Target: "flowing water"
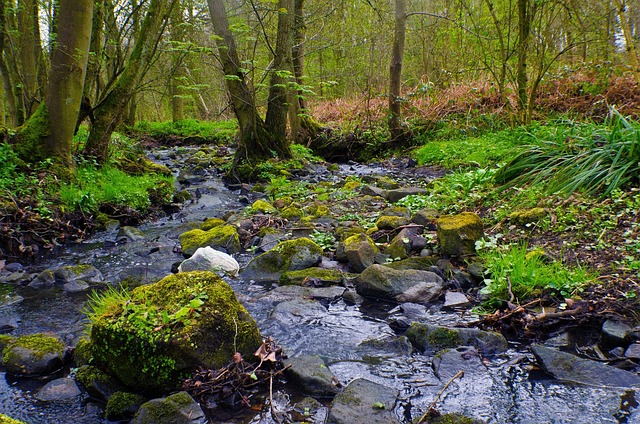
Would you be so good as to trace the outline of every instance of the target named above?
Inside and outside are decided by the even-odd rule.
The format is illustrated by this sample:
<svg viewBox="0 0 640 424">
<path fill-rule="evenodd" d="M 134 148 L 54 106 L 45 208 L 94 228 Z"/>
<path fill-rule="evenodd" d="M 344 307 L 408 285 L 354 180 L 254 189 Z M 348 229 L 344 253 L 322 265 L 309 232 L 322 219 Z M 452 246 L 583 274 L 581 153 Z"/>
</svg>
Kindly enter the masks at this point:
<svg viewBox="0 0 640 424">
<path fill-rule="evenodd" d="M 270 297 L 273 288 L 238 279 L 227 278 L 259 325 L 263 335 L 273 337 L 289 356 L 315 353 L 324 357 L 330 369 L 344 385 L 356 378 L 365 378 L 397 389 L 401 395 L 396 410 L 398 418 L 407 422 L 422 415 L 452 375 L 442 365 L 437 376 L 433 365 L 434 357 L 410 352 L 407 344 L 398 339 L 390 323 L 408 313 L 395 305 L 368 301 L 360 305 L 347 304 L 335 291 L 325 290 L 317 307 L 303 316 L 284 315 L 282 319 L 274 319 L 273 310 L 282 294 Z M 640 423 L 634 391 L 563 384 L 532 370 L 533 358 L 523 346 L 514 345 L 507 353 L 494 358 L 474 358 L 466 361 L 464 377 L 453 382 L 440 398 L 436 408 L 441 412 L 456 412 L 495 423 Z M 176 251 L 179 234 L 192 228 L 188 223 L 222 215 L 228 210 L 241 210 L 245 205 L 240 192 L 229 191 L 216 176 L 190 176 L 188 190 L 198 190 L 198 198 L 173 215 L 139 226 L 146 236 L 144 240 L 126 243 L 118 242 L 115 232 L 104 232 L 83 243 L 61 247 L 29 268 L 29 272 L 82 263 L 93 265 L 103 273 L 107 281 L 115 283 L 125 278 L 137 278 L 149 283 L 170 274 L 172 266 L 183 258 Z M 0 296 L 12 296 L 15 302 L 5 302 L 0 312 L 18 325 L 13 335 L 47 332 L 59 335 L 68 345 L 73 345 L 84 332 L 85 320 L 81 311 L 87 297 L 87 293 L 71 294 L 59 290 L 18 288 L 0 285 Z M 29 423 L 101 423 L 102 406 L 83 395 L 69 402 L 55 403 L 39 402 L 34 395 L 48 380 L 32 379 L 16 379 L 0 371 L 0 412 Z M 437 304 L 429 308 L 413 304 L 412 315 L 419 315 L 421 321 L 450 325 L 475 319 L 468 314 L 441 311 Z M 268 418 L 254 416 L 246 413 L 224 418 L 227 423 L 270 422 Z M 380 168 L 345 166 L 339 172 L 361 174 L 381 172 Z M 276 389 L 279 395 L 293 402 L 299 396 L 293 388 Z M 157 151 L 154 158 L 168 160 L 168 151 Z M 237 257 L 242 266 L 252 255 L 243 254 Z M 211 417 L 211 422 L 221 422 L 218 414 Z M 329 172 L 320 177 L 334 178 Z M 63 370 L 56 378 L 71 371 Z"/>
</svg>

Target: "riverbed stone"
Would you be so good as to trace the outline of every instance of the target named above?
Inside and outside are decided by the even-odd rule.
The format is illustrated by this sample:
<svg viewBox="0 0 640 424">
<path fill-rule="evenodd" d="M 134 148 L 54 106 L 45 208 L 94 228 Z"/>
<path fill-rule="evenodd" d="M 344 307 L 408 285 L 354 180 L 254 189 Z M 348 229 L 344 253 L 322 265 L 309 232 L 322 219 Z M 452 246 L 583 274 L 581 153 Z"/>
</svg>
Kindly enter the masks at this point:
<svg viewBox="0 0 640 424">
<path fill-rule="evenodd" d="M 631 326 L 623 322 L 615 320 L 609 319 L 602 324 L 602 343 L 606 346 L 617 346 L 625 344 L 633 330 Z"/>
<path fill-rule="evenodd" d="M 48 375 L 60 369 L 63 365 L 64 361 L 65 347 L 62 341 L 57 337 L 51 335 L 40 333 L 15 338 L 9 342 L 3 351 L 3 364 L 7 372 L 14 375 L 27 376 Z"/>
<path fill-rule="evenodd" d="M 204 413 L 199 405 L 185 392 L 179 392 L 163 398 L 154 399 L 142 404 L 132 420 L 130 424 L 205 424 L 207 421 Z"/>
<path fill-rule="evenodd" d="M 70 401 L 76 399 L 81 393 L 81 391 L 73 380 L 69 378 L 60 378 L 49 382 L 36 394 L 36 398 L 41 401 L 48 402 L 57 402 Z"/>
<path fill-rule="evenodd" d="M 441 248 L 442 253 L 445 255 L 457 256 L 475 254 L 475 242 L 483 237 L 484 234 L 482 221 L 477 214 L 469 212 L 464 212 L 460 214 L 452 216 L 446 216 L 442 217 L 437 220 L 437 233 Z"/>
<path fill-rule="evenodd" d="M 377 246 L 369 236 L 360 233 L 349 237 L 344 241 L 344 253 L 349 263 L 355 272 L 362 272 L 368 267 L 374 264 L 375 258 L 380 252 Z"/>
<path fill-rule="evenodd" d="M 316 265 L 320 262 L 322 255 L 322 248 L 310 239 L 302 237 L 298 239 L 283 241 L 269 251 L 257 256 L 250 261 L 242 272 L 242 277 L 247 280 L 252 280 L 260 282 L 267 281 L 278 281 L 281 274 L 285 272 L 305 269 L 310 268 Z"/>
<path fill-rule="evenodd" d="M 203 223 L 200 228 L 201 230 L 206 231 L 207 231 L 215 227 L 223 226 L 226 222 L 223 219 L 219 218 L 207 218 Z"/>
<path fill-rule="evenodd" d="M 363 296 L 402 302 L 426 303 L 432 300 L 440 294 L 444 287 L 444 282 L 439 276 L 434 273 L 429 271 L 413 270 L 396 270 L 386 266 L 376 264 L 369 267 L 365 270 L 356 278 L 355 282 L 357 293 Z"/>
<path fill-rule="evenodd" d="M 410 195 L 420 195 L 427 194 L 427 190 L 423 188 L 415 187 L 405 187 L 403 188 L 388 190 L 383 193 L 383 197 L 391 203 L 394 203 Z"/>
<path fill-rule="evenodd" d="M 143 231 L 138 228 L 130 226 L 124 226 L 119 229 L 117 236 L 117 240 L 123 240 L 125 239 L 129 242 L 134 242 L 146 240 L 147 238 Z"/>
<path fill-rule="evenodd" d="M 251 211 L 255 213 L 257 212 L 267 214 L 272 214 L 277 213 L 277 209 L 270 203 L 268 201 L 261 199 L 257 199 L 251 206 Z"/>
<path fill-rule="evenodd" d="M 198 229 L 191 230 L 181 234 L 179 238 L 182 249 L 182 253 L 187 257 L 192 256 L 199 248 L 208 246 L 218 250 L 225 250 L 228 254 L 238 253 L 241 249 L 239 234 L 235 226 L 231 225 L 224 225 L 214 227 L 206 231 Z"/>
<path fill-rule="evenodd" d="M 411 257 L 398 261 L 394 261 L 383 265 L 390 268 L 398 270 L 420 270 L 427 271 L 431 270 L 431 267 L 435 265 L 438 259 L 433 256 L 427 256 L 423 257 Z"/>
<path fill-rule="evenodd" d="M 636 388 L 640 387 L 640 378 L 637 374 L 595 361 L 578 357 L 578 356 L 540 345 L 533 345 L 531 350 L 544 370 L 555 378 L 560 380 L 593 386 Z"/>
<path fill-rule="evenodd" d="M 307 322 L 325 317 L 327 314 L 327 308 L 317 301 L 308 299 L 295 299 L 281 302 L 277 304 L 271 314 L 271 318 L 285 324 L 298 324 Z"/>
<path fill-rule="evenodd" d="M 301 286 L 280 286 L 262 295 L 255 298 L 254 302 L 265 303 L 269 303 L 275 305 L 282 302 L 305 298 L 329 302 L 334 301 L 340 298 L 346 290 L 344 287 L 336 286 L 322 287 L 316 288 Z"/>
<path fill-rule="evenodd" d="M 104 278 L 102 273 L 98 269 L 91 265 L 85 264 L 79 264 L 81 265 L 70 266 L 66 266 L 55 269 L 53 273 L 55 281 L 55 284 L 63 287 L 68 284 L 76 282 L 81 282 L 95 284 L 104 282 Z M 73 291 L 75 286 L 71 285 L 68 291 Z"/>
<path fill-rule="evenodd" d="M 109 420 L 124 420 L 132 418 L 135 414 L 146 401 L 146 398 L 138 394 L 119 391 L 110 396 L 106 405 L 105 412 L 105 417 Z"/>
<path fill-rule="evenodd" d="M 93 398 L 103 401 L 107 401 L 113 394 L 123 389 L 121 385 L 112 377 L 95 366 L 87 365 L 82 365 L 77 371 L 75 377 L 77 382 L 79 382 Z"/>
<path fill-rule="evenodd" d="M 209 246 L 205 246 L 196 250 L 192 256 L 181 263 L 178 268 L 178 272 L 203 271 L 219 272 L 221 271 L 230 276 L 237 276 L 239 272 L 239 264 L 231 255 L 214 249 Z"/>
<path fill-rule="evenodd" d="M 409 224 L 409 218 L 402 216 L 393 216 L 381 215 L 377 220 L 375 224 L 379 230 L 393 230 L 399 227 Z"/>
<path fill-rule="evenodd" d="M 398 396 L 398 390 L 364 379 L 356 379 L 351 382 L 342 392 L 336 395 L 330 406 L 328 424 L 351 424 L 356 423 L 379 424 L 396 424 L 400 423 L 393 410 Z"/>
<path fill-rule="evenodd" d="M 288 379 L 299 386 L 304 394 L 319 397 L 331 397 L 338 393 L 340 389 L 337 384 L 338 381 L 334 374 L 328 369 L 322 358 L 316 355 L 303 355 L 285 360 L 285 366 L 289 367 L 285 372 Z"/>
<path fill-rule="evenodd" d="M 449 290 L 445 292 L 445 300 L 442 308 L 453 308 L 466 307 L 470 305 L 470 301 L 464 293 L 456 292 Z"/>
<path fill-rule="evenodd" d="M 195 271 L 167 276 L 157 283 L 141 286 L 131 291 L 130 299 L 122 299 L 121 309 L 98 317 L 93 323 L 91 330 L 92 351 L 96 365 L 102 367 L 127 386 L 138 389 L 166 389 L 178 383 L 180 375 L 199 366 L 216 369 L 226 365 L 236 351 L 249 357 L 261 343 L 262 339 L 255 321 L 238 301 L 232 288 L 214 273 Z M 154 312 L 147 321 L 135 319 L 136 314 L 143 314 L 148 311 Z M 164 324 L 168 318 L 170 325 Z"/>
<path fill-rule="evenodd" d="M 411 222 L 424 227 L 428 227 L 434 224 L 440 216 L 440 212 L 435 209 L 428 208 L 426 209 L 422 209 L 416 212 L 411 218 Z"/>
<path fill-rule="evenodd" d="M 302 270 L 290 271 L 281 274 L 279 281 L 281 285 L 306 285 L 314 287 L 337 285 L 342 283 L 345 277 L 344 273 L 335 269 L 327 269 L 316 267 L 313 267 Z"/>
<path fill-rule="evenodd" d="M 472 328 L 463 328 L 447 327 L 417 322 L 413 322 L 407 331 L 406 335 L 413 345 L 425 352 L 432 352 L 446 348 L 456 348 L 460 346 L 472 346 L 479 350 L 483 355 L 492 355 L 506 351 L 508 347 L 507 341 L 501 334 L 494 332 L 490 332 Z"/>
<path fill-rule="evenodd" d="M 640 359 L 640 343 L 633 343 L 628 346 L 628 347 L 623 355 L 627 358 L 636 359 Z"/>
</svg>

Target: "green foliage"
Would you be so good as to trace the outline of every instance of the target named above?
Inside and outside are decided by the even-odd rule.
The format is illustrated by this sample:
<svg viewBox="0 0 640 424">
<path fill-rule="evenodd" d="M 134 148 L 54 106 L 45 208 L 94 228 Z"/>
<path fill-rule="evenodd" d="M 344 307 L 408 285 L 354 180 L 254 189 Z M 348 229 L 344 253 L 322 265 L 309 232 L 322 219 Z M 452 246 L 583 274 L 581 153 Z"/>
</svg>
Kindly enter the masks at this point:
<svg viewBox="0 0 640 424">
<path fill-rule="evenodd" d="M 61 202 L 70 210 L 80 210 L 84 212 L 95 212 L 101 204 L 110 204 L 124 206 L 128 206 L 140 211 L 146 211 L 151 204 L 150 193 L 166 197 L 172 192 L 172 177 L 150 174 L 135 176 L 128 175 L 122 171 L 111 166 L 107 166 L 97 169 L 91 165 L 85 165 L 77 169 L 77 178 L 75 182 L 61 184 L 59 195 Z M 159 187 L 165 191 L 164 195 L 155 191 Z"/>
<path fill-rule="evenodd" d="M 636 182 L 640 173 L 640 123 L 629 120 L 612 108 L 609 119 L 603 126 L 591 124 L 575 124 L 557 127 L 553 133 L 545 136 L 538 145 L 531 146 L 523 151 L 510 162 L 504 166 L 496 176 L 496 180 L 501 183 L 520 184 L 526 183 L 539 184 L 545 187 L 545 192 L 569 195 L 577 191 L 589 195 L 597 195 L 605 197 L 615 190 Z"/>
<path fill-rule="evenodd" d="M 331 251 L 335 249 L 336 242 L 336 238 L 332 232 L 322 232 L 314 229 L 312 233 L 309 236 L 309 238 L 321 247 L 325 251 Z"/>
<path fill-rule="evenodd" d="M 555 261 L 551 262 L 542 251 L 529 251 L 525 244 L 518 244 L 499 247 L 495 249 L 484 249 L 478 254 L 485 264 L 486 286 L 480 291 L 489 297 L 484 304 L 493 305 L 497 302 L 510 299 L 511 292 L 517 301 L 522 302 L 541 295 L 543 291 L 548 291 L 565 297 L 569 297 L 579 292 L 588 284 L 594 281 L 595 275 L 580 267 L 569 269 L 560 262 Z"/>
<path fill-rule="evenodd" d="M 139 134 L 146 135 L 158 139 L 162 139 L 174 137 L 187 138 L 195 138 L 203 140 L 209 143 L 220 144 L 228 144 L 234 139 L 238 129 L 236 120 L 228 121 L 220 121 L 214 122 L 189 119 L 175 122 L 171 121 L 161 122 L 154 122 L 142 121 L 137 123 L 134 127 L 134 131 Z"/>
</svg>

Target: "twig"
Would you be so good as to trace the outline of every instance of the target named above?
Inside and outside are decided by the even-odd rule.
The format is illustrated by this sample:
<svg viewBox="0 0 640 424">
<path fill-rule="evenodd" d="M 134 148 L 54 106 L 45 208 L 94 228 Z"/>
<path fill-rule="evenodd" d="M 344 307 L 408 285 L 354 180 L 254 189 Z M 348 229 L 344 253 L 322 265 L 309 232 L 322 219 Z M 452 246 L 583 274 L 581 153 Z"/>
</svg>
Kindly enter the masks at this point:
<svg viewBox="0 0 640 424">
<path fill-rule="evenodd" d="M 512 283 L 509 277 L 509 276 L 506 277 L 508 284 L 508 292 L 510 296 L 510 298 L 509 303 L 513 304 L 515 297 L 512 291 Z"/>
<path fill-rule="evenodd" d="M 460 378 L 464 375 L 464 371 L 460 370 L 449 380 L 438 394 L 434 400 L 427 409 L 426 411 L 416 424 L 424 423 L 430 413 L 434 408 L 436 404 L 444 392 L 455 379 Z"/>
</svg>

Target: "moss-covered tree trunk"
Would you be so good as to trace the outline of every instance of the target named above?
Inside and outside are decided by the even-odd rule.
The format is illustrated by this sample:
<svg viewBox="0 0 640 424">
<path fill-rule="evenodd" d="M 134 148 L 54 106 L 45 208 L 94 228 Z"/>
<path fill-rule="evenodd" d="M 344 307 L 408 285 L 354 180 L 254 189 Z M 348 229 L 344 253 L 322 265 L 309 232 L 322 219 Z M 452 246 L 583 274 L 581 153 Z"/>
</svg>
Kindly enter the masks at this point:
<svg viewBox="0 0 640 424">
<path fill-rule="evenodd" d="M 229 24 L 224 5 L 222 0 L 208 0 L 211 18 L 216 36 L 216 41 L 228 90 L 239 126 L 240 132 L 240 138 L 234 159 L 233 165 L 227 177 L 236 180 L 248 180 L 252 178 L 255 166 L 276 154 L 281 157 L 289 157 L 291 153 L 288 145 L 284 143 L 277 143 L 267 129 L 257 110 L 254 97 L 246 82 L 241 63 L 238 55 L 234 37 L 229 29 Z"/>
<path fill-rule="evenodd" d="M 12 76 L 5 58 L 5 49 L 7 48 L 8 32 L 8 24 L 6 12 L 7 0 L 0 0 L 0 73 L 4 90 L 4 96 L 6 96 L 6 101 L 9 117 L 9 124 L 13 127 L 18 126 L 18 110 L 16 106 L 16 100 L 14 94 L 14 85 L 12 81 Z"/>
<path fill-rule="evenodd" d="M 34 161 L 52 157 L 58 160 L 62 165 L 71 168 L 73 163 L 71 152 L 72 141 L 83 93 L 90 43 L 93 8 L 93 0 L 60 0 L 59 13 L 60 23 L 52 56 L 50 73 L 44 101 L 16 135 L 17 150 L 25 160 Z"/>
<path fill-rule="evenodd" d="M 183 62 L 184 52 L 179 48 L 175 48 L 172 54 L 173 66 L 173 71 L 169 78 L 169 92 L 171 99 L 172 120 L 175 122 L 185 119 L 184 110 L 184 100 L 185 92 L 184 87 L 186 75 L 185 66 Z M 183 7 L 175 7 L 171 17 L 171 27 L 170 29 L 172 42 L 179 46 L 180 44 L 184 42 L 185 32 L 183 25 Z"/>
<path fill-rule="evenodd" d="M 111 135 L 122 122 L 123 116 L 132 95 L 156 53 L 157 45 L 164 30 L 169 14 L 178 0 L 151 0 L 139 32 L 136 37 L 132 52 L 123 70 L 113 85 L 100 102 L 93 109 L 94 119 L 88 140 L 83 153 L 85 157 L 95 159 L 98 164 L 103 164 L 109 159 Z"/>
<path fill-rule="evenodd" d="M 401 89 L 401 80 L 405 41 L 406 35 L 406 21 L 407 17 L 405 0 L 395 0 L 395 24 L 394 37 L 390 67 L 390 77 L 388 105 L 389 109 L 389 117 L 388 124 L 392 140 L 395 144 L 404 145 L 411 139 L 411 134 L 407 126 L 403 124 L 401 106 L 402 106 Z"/>
<path fill-rule="evenodd" d="M 35 111 L 41 101 L 40 90 L 38 83 L 38 63 L 41 56 L 41 49 L 38 19 L 38 2 L 35 0 L 19 0 L 17 9 L 18 27 L 18 39 L 19 43 L 18 54 L 20 62 L 22 93 L 22 102 L 26 119 Z"/>
<path fill-rule="evenodd" d="M 527 68 L 529 41 L 531 27 L 532 7 L 529 0 L 518 0 L 517 4 L 518 8 L 518 34 L 516 76 L 517 102 L 518 117 L 521 123 L 526 124 L 529 119 L 527 112 L 528 108 L 528 81 Z"/>
</svg>

